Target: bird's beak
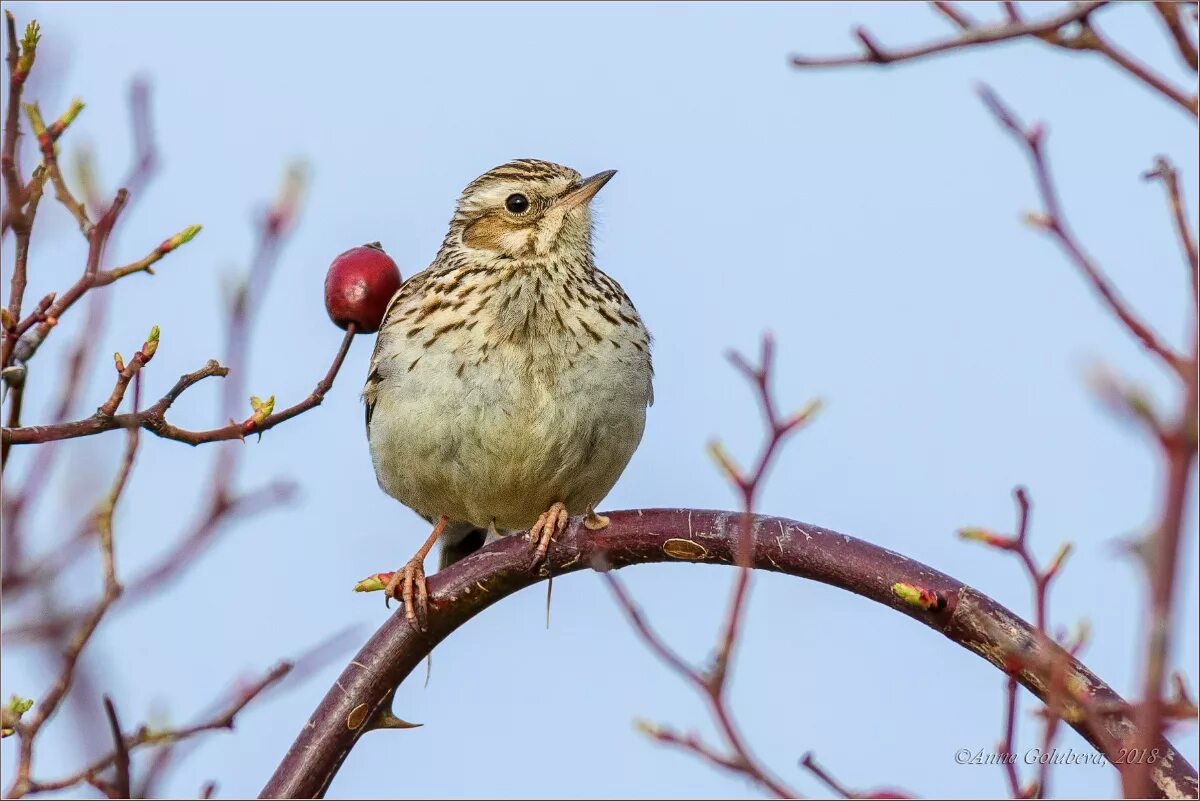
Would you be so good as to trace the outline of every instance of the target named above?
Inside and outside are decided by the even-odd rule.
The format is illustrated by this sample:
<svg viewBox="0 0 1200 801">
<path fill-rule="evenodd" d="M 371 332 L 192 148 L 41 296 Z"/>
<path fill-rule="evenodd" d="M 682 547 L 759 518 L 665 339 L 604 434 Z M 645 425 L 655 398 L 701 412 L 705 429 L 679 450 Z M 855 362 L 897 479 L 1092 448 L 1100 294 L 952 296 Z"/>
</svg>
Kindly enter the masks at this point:
<svg viewBox="0 0 1200 801">
<path fill-rule="evenodd" d="M 569 210 L 589 202 L 617 172 L 616 170 L 607 170 L 585 179 L 567 193 L 559 198 L 557 205 L 565 210 Z"/>
</svg>

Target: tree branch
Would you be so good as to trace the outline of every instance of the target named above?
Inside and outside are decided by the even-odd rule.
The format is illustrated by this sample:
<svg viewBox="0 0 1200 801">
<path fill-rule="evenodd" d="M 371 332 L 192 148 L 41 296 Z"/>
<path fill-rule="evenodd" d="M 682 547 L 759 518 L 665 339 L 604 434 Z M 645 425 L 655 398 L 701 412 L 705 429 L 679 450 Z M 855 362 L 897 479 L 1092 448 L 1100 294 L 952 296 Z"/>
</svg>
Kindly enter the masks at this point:
<svg viewBox="0 0 1200 801">
<path fill-rule="evenodd" d="M 3 428 L 3 444 L 8 445 L 42 443 L 93 435 L 116 429 L 142 428 L 160 437 L 193 445 L 244 438 L 249 435 L 262 433 L 321 404 L 341 367 L 356 331 L 352 324 L 346 332 L 330 367 L 309 396 L 286 409 L 263 416 L 253 415 L 245 421 L 231 421 L 227 426 L 201 431 L 192 431 L 174 426 L 165 419 L 166 412 L 183 391 L 207 377 L 228 375 L 229 370 L 212 359 L 200 370 L 182 376 L 167 394 L 156 403 L 141 412 L 116 415 L 105 415 L 103 408 L 89 418 L 55 425 Z"/>
<path fill-rule="evenodd" d="M 998 121 L 1023 146 L 1030 161 L 1044 209 L 1042 213 L 1030 216 L 1029 221 L 1051 235 L 1089 283 L 1108 309 L 1140 343 L 1148 351 L 1161 359 L 1178 375 L 1183 376 L 1185 369 L 1184 359 L 1135 314 L 1096 263 L 1087 255 L 1067 224 L 1044 152 L 1045 129 L 1039 124 L 1026 128 L 988 86 L 981 86 L 980 93 L 982 100 Z"/>
<path fill-rule="evenodd" d="M 1010 21 L 1004 24 L 965 28 L 960 25 L 966 18 L 958 20 L 961 29 L 958 36 L 908 48 L 889 51 L 879 46 L 864 28 L 856 28 L 853 32 L 863 45 L 865 51 L 862 55 L 822 57 L 792 56 L 791 63 L 798 67 L 830 67 L 871 64 L 886 64 L 914 60 L 941 53 L 1027 37 L 1043 38 L 1066 26 L 1084 19 L 1106 3 L 1102 1 L 1080 3 L 1048 19 L 1029 22 Z"/>
<path fill-rule="evenodd" d="M 991 599 L 955 579 L 898 554 L 839 533 L 782 518 L 754 516 L 752 566 L 818 581 L 845 589 L 899 611 L 942 634 L 1004 671 L 1009 654 L 1022 655 L 1019 681 L 1039 698 L 1046 699 L 1047 680 L 1043 665 L 1061 659 L 1070 682 L 1098 704 L 1124 704 L 1117 694 L 1066 651 L 1037 637 L 1034 628 Z M 340 766 L 361 735 L 386 720 L 393 691 L 442 639 L 496 601 L 546 578 L 528 571 L 528 547 L 520 537 L 506 537 L 429 578 L 430 612 L 425 633 L 407 623 L 402 612 L 391 616 L 354 658 L 312 716 L 262 792 L 261 797 L 319 797 L 325 792 Z M 617 568 L 635 564 L 676 561 L 736 565 L 742 513 L 703 510 L 665 509 L 613 512 L 609 527 L 591 533 L 576 517 L 551 548 L 546 564 L 553 575 L 586 569 L 599 559 Z M 1197 771 L 1164 738 L 1159 745 L 1165 757 L 1153 767 L 1153 779 L 1158 796 L 1197 793 Z M 1116 714 L 1069 721 L 1085 739 L 1112 758 L 1111 742 L 1129 741 L 1136 731 L 1130 716 L 1119 708 Z"/>
<path fill-rule="evenodd" d="M 1155 2 L 1154 6 L 1167 29 L 1173 41 L 1180 56 L 1194 72 L 1198 70 L 1198 57 L 1197 46 L 1191 39 L 1181 19 L 1181 13 L 1182 5 L 1177 2 Z"/>
</svg>

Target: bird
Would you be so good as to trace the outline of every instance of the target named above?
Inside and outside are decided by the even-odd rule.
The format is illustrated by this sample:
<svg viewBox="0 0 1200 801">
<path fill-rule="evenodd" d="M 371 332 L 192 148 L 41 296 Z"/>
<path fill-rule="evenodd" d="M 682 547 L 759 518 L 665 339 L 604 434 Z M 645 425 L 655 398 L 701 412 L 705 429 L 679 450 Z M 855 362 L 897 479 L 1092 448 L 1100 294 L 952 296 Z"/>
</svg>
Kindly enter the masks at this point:
<svg viewBox="0 0 1200 801">
<path fill-rule="evenodd" d="M 378 332 L 363 393 L 369 450 L 380 488 L 434 525 L 426 541 L 385 586 L 385 600 L 402 599 L 407 619 L 424 629 L 429 608 L 423 560 L 440 539 L 440 569 L 503 536 L 526 530 L 535 569 L 572 515 L 584 515 L 584 526 L 595 531 L 610 522 L 594 510 L 622 474 L 642 439 L 654 392 L 650 334 L 621 284 L 595 266 L 591 201 L 617 172 L 612 169 L 584 178 L 574 169 L 538 159 L 517 159 L 483 173 L 463 189 L 439 251 L 428 269 L 410 276 L 393 295 Z"/>
</svg>

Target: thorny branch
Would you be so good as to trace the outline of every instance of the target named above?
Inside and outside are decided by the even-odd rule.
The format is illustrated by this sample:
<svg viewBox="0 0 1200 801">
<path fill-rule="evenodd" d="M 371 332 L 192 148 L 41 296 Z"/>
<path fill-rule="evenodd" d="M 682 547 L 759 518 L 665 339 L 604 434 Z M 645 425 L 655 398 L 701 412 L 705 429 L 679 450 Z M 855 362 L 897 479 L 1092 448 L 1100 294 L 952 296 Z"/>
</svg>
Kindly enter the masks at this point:
<svg viewBox="0 0 1200 801">
<path fill-rule="evenodd" d="M 743 513 L 694 509 L 645 509 L 610 513 L 611 525 L 593 533 L 574 517 L 547 553 L 547 571 L 528 571 L 528 549 L 518 536 L 504 538 L 429 577 L 430 611 L 425 632 L 409 624 L 402 613 L 390 616 L 342 672 L 297 738 L 259 797 L 320 798 L 363 732 L 385 727 L 397 688 L 440 642 L 468 621 L 507 596 L 547 578 L 602 565 L 617 569 L 636 564 L 683 562 L 736 566 L 740 549 Z M 923 564 L 839 532 L 780 518 L 755 515 L 752 523 L 753 567 L 808 579 L 853 592 L 895 610 L 939 632 L 1001 670 L 1007 670 L 1002 655 L 1021 650 L 1027 666 L 1020 670 L 1019 682 L 1040 698 L 1046 699 L 1045 665 L 1061 661 L 1070 668 L 1066 680 L 1099 706 L 1117 713 L 1067 719 L 1067 723 L 1108 757 L 1116 757 L 1112 743 L 1132 736 L 1136 730 L 1118 696 L 1076 659 L 1053 643 L 1039 642 L 1029 624 L 970 587 Z M 1156 797 L 1179 791 L 1196 793 L 1196 772 L 1165 739 L 1154 777 Z"/>
</svg>

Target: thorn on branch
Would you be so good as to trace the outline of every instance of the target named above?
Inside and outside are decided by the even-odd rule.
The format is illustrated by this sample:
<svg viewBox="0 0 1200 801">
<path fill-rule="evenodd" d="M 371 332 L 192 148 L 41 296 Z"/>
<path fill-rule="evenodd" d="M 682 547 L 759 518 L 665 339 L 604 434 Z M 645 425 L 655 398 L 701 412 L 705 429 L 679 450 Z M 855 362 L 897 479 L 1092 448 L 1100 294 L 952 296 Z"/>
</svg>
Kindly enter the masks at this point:
<svg viewBox="0 0 1200 801">
<path fill-rule="evenodd" d="M 130 757 L 113 702 L 109 696 L 105 694 L 103 701 L 105 711 L 114 745 L 114 767 L 115 777 L 112 783 L 112 798 L 131 798 Z"/>
</svg>

